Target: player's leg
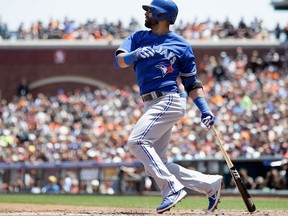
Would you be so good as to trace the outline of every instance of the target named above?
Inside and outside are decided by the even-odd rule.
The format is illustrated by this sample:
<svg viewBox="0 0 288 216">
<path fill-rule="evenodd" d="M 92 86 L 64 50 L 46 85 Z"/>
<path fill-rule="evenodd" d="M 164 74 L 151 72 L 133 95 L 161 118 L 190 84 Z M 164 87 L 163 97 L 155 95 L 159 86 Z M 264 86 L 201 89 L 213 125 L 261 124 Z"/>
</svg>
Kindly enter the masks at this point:
<svg viewBox="0 0 288 216">
<path fill-rule="evenodd" d="M 183 185 L 179 182 L 175 176 L 171 174 L 157 153 L 154 148 L 154 143 L 166 133 L 166 131 L 170 130 L 177 120 L 183 116 L 183 109 L 173 103 L 179 103 L 179 99 L 177 94 L 173 95 L 167 95 L 163 97 L 153 101 L 146 103 L 145 112 L 141 118 L 138 121 L 130 135 L 128 140 L 128 144 L 130 149 L 143 164 L 147 173 L 152 176 L 160 189 L 163 199 L 169 195 L 178 191 L 182 189 Z"/>
<path fill-rule="evenodd" d="M 170 142 L 172 127 L 164 133 L 154 144 L 155 151 L 156 151 L 168 169 L 185 187 L 198 192 L 206 195 L 209 201 L 209 205 L 207 210 L 211 212 L 216 208 L 220 198 L 220 193 L 222 181 L 223 177 L 219 175 L 209 175 L 193 170 L 187 169 L 179 165 L 172 162 L 167 162 L 167 157 L 168 143 Z M 216 199 L 213 198 L 216 196 Z"/>
<path fill-rule="evenodd" d="M 168 147 L 167 143 L 169 143 L 171 135 L 172 130 L 168 130 L 161 138 L 154 143 L 154 147 L 156 151 L 168 169 L 185 187 L 198 192 L 204 194 L 208 197 L 209 197 L 215 193 L 217 189 L 219 184 L 219 180 L 223 177 L 219 175 L 210 175 L 204 174 L 198 171 L 187 169 L 179 165 L 172 162 L 168 162 L 167 159 L 167 154 Z"/>
<path fill-rule="evenodd" d="M 222 178 L 224 178 L 220 175 L 216 175 L 204 174 L 198 171 L 188 169 L 181 166 L 172 162 L 168 162 L 167 161 L 166 166 L 170 172 L 176 176 L 176 177 L 185 187 L 198 192 L 204 194 L 208 197 L 212 196 L 218 189 L 220 183 L 221 185 Z"/>
<path fill-rule="evenodd" d="M 172 162 L 165 162 L 165 164 L 168 169 L 181 183 L 181 184 L 190 189 L 206 195 L 208 199 L 208 207 L 206 211 L 208 212 L 212 212 L 216 209 L 218 204 L 220 200 L 221 191 L 223 178 L 221 175 L 214 175 L 204 174 L 200 172 L 193 170 L 187 169 L 179 165 Z"/>
</svg>

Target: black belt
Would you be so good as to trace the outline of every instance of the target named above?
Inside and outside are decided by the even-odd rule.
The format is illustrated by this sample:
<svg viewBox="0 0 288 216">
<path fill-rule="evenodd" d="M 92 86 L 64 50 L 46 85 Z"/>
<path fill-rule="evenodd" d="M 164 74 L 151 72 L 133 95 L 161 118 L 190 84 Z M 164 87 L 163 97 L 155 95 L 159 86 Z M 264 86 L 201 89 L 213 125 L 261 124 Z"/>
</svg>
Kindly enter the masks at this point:
<svg viewBox="0 0 288 216">
<path fill-rule="evenodd" d="M 152 92 L 145 94 L 141 96 L 144 103 L 145 102 L 150 101 L 154 99 L 156 99 L 162 96 L 163 96 L 165 95 L 161 92 Z"/>
</svg>

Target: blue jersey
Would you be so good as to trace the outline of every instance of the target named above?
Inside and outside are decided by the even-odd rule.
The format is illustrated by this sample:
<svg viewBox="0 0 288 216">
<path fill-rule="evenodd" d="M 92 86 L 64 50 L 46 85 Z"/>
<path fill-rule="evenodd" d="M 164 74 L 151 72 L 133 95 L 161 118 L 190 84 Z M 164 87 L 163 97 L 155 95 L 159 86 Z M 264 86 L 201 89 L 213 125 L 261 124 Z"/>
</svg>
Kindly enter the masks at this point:
<svg viewBox="0 0 288 216">
<path fill-rule="evenodd" d="M 136 61 L 134 65 L 134 70 L 136 74 L 136 79 L 140 89 L 140 95 L 153 91 L 164 92 L 178 92 L 177 78 L 178 76 L 189 77 L 196 74 L 195 56 L 191 47 L 184 39 L 173 32 L 160 36 L 155 34 L 150 31 L 146 31 L 139 31 L 132 34 L 124 40 L 122 44 L 117 50 L 118 51 L 131 52 L 141 47 L 152 47 L 155 51 L 155 55 L 152 57 L 144 59 L 142 58 Z"/>
</svg>

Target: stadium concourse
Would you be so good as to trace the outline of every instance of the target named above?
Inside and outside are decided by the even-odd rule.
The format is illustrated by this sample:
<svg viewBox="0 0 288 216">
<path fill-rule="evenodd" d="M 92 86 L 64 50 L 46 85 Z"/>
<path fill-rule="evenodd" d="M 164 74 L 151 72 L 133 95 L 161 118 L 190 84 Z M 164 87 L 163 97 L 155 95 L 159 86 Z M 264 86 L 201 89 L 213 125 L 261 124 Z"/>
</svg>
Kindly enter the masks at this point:
<svg viewBox="0 0 288 216">
<path fill-rule="evenodd" d="M 21 95 L 16 95 L 12 101 L 1 99 L 0 140 L 0 162 L 8 164 L 15 163 L 38 164 L 44 162 L 59 163 L 63 162 L 92 161 L 108 163 L 128 162 L 136 160 L 126 147 L 127 138 L 135 122 L 141 115 L 143 105 L 137 87 L 133 86 L 120 89 L 113 87 L 105 89 L 98 89 L 91 91 L 88 86 L 82 90 L 76 88 L 74 92 L 66 92 L 60 89 L 57 94 L 48 96 L 44 92 L 34 96 L 28 92 Z M 239 158 L 259 158 L 263 157 L 288 158 L 288 112 L 288 90 L 287 64 L 284 57 L 272 49 L 262 57 L 255 51 L 249 58 L 239 46 L 235 56 L 228 55 L 223 51 L 218 57 L 205 55 L 198 66 L 199 74 L 208 81 L 204 83 L 211 106 L 217 118 L 216 126 L 222 137 L 226 148 L 232 159 Z M 213 137 L 201 124 L 200 115 L 192 102 L 188 101 L 187 115 L 174 128 L 170 148 L 169 160 L 185 160 L 222 157 Z M 40 179 L 36 171 L 31 170 L 23 175 L 18 172 L 14 173 L 12 178 L 5 176 L 5 172 L 1 173 L 0 186 L 0 192 L 13 192 L 30 191 L 36 187 L 41 190 L 46 180 Z M 273 169 L 264 176 L 250 179 L 247 173 L 247 180 L 251 181 L 251 189 L 269 190 L 282 189 L 288 189 L 287 178 L 287 166 L 283 166 L 283 170 Z M 85 182 L 68 174 L 64 176 L 58 176 L 57 182 L 60 186 L 60 192 L 91 193 L 93 186 L 100 187 L 99 182 Z M 65 182 L 70 185 L 70 189 L 65 189 Z M 111 192 L 103 189 L 103 193 L 113 193 L 113 188 Z M 76 189 L 71 186 L 76 184 Z"/>
</svg>

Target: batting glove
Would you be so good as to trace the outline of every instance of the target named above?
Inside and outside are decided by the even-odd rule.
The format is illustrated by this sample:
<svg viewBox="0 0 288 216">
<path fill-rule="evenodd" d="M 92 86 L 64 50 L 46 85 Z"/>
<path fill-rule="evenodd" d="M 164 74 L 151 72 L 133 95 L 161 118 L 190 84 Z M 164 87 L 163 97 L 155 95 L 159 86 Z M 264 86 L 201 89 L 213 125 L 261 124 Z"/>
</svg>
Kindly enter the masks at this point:
<svg viewBox="0 0 288 216">
<path fill-rule="evenodd" d="M 201 117 L 201 120 L 204 125 L 209 129 L 210 129 L 212 125 L 214 125 L 215 120 L 215 116 L 211 113 L 203 113 Z"/>
<path fill-rule="evenodd" d="M 137 60 L 141 58 L 145 59 L 146 58 L 153 57 L 155 53 L 155 49 L 154 51 L 151 47 L 142 47 L 144 48 L 139 48 L 134 51 L 129 53 L 124 56 L 124 60 L 125 64 L 130 65 L 137 61 Z"/>
<path fill-rule="evenodd" d="M 138 48 L 136 51 L 136 53 L 137 59 L 142 58 L 146 58 L 153 57 L 155 53 L 155 50 L 153 48 L 149 47 L 144 47 L 142 48 Z"/>
</svg>

